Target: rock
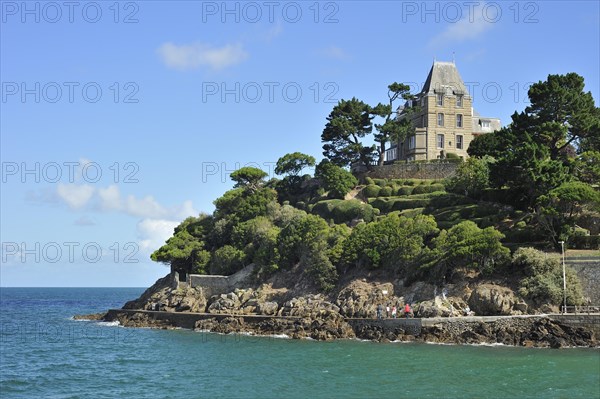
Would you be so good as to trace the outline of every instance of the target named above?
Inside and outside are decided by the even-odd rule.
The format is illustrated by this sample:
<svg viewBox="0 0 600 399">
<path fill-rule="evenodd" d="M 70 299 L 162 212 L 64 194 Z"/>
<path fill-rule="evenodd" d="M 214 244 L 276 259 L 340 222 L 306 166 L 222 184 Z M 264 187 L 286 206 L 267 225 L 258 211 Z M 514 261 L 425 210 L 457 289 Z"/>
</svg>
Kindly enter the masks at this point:
<svg viewBox="0 0 600 399">
<path fill-rule="evenodd" d="M 484 284 L 475 288 L 472 292 L 468 303 L 471 309 L 478 315 L 510 315 L 517 300 L 512 290 L 505 287 L 489 284 Z"/>
</svg>

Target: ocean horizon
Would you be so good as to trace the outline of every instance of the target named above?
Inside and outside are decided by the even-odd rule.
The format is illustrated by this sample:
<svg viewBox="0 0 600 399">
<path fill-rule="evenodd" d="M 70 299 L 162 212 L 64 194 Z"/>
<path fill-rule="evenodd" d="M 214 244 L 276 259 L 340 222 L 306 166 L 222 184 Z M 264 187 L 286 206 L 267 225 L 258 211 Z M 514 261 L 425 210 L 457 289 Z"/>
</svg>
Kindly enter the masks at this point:
<svg viewBox="0 0 600 399">
<path fill-rule="evenodd" d="M 356 340 L 326 342 L 287 339 L 283 336 L 226 335 L 188 330 L 163 330 L 144 328 L 124 328 L 115 323 L 73 320 L 73 315 L 95 313 L 118 307 L 140 295 L 146 288 L 39 288 L 0 287 L 0 393 L 3 398 L 53 398 L 116 397 L 155 398 L 201 397 L 220 398 L 245 397 L 278 398 L 386 397 L 451 398 L 477 397 L 496 398 L 600 398 L 600 350 L 588 348 L 550 349 L 512 347 L 499 345 L 448 345 L 413 343 L 379 343 Z"/>
</svg>

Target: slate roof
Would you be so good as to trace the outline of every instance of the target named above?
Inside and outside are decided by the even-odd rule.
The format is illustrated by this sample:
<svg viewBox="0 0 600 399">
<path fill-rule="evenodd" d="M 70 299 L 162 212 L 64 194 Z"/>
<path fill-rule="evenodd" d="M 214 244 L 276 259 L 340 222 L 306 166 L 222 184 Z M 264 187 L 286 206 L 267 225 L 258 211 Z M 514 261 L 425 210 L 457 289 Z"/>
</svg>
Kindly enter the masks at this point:
<svg viewBox="0 0 600 399">
<path fill-rule="evenodd" d="M 463 94 L 469 97 L 469 93 L 465 86 L 463 81 L 456 67 L 455 63 L 451 62 L 443 62 L 435 61 L 430 71 L 421 93 L 424 94 L 433 94 L 437 92 L 448 92 L 448 90 L 457 94 Z"/>
</svg>

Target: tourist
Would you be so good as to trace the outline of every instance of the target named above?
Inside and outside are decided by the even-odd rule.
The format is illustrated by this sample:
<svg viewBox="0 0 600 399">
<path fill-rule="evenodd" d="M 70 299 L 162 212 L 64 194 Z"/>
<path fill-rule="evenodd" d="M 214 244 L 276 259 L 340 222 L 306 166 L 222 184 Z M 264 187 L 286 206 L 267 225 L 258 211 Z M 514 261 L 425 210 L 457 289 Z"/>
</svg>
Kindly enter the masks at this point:
<svg viewBox="0 0 600 399">
<path fill-rule="evenodd" d="M 397 310 L 396 306 L 393 306 L 391 311 L 392 313 L 392 318 L 394 318 L 395 319 L 397 315 Z"/>
<path fill-rule="evenodd" d="M 409 318 L 410 315 L 412 311 L 409 303 L 406 303 L 404 309 L 405 318 Z"/>
<path fill-rule="evenodd" d="M 378 319 L 382 319 L 382 315 L 383 307 L 380 303 L 377 307 L 377 317 Z"/>
<path fill-rule="evenodd" d="M 386 318 L 389 318 L 390 316 L 390 308 L 389 303 L 386 307 Z"/>
</svg>

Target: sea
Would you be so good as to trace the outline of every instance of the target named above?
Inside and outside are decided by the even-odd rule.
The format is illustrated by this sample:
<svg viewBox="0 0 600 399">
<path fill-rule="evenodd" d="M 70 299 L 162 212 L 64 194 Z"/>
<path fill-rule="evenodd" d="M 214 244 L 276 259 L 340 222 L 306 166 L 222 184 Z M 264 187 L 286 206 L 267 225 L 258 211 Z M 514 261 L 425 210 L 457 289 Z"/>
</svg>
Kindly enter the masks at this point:
<svg viewBox="0 0 600 399">
<path fill-rule="evenodd" d="M 143 293 L 144 288 L 0 288 L 0 398 L 338 398 L 600 398 L 600 350 L 587 348 L 554 349 L 522 348 L 503 346 L 474 346 L 413 343 L 378 343 L 353 340 L 326 342 L 287 339 L 283 336 L 224 335 L 186 330 L 166 330 L 143 328 L 124 328 L 115 323 L 73 320 L 72 315 L 93 313 L 119 307 Z"/>
</svg>

